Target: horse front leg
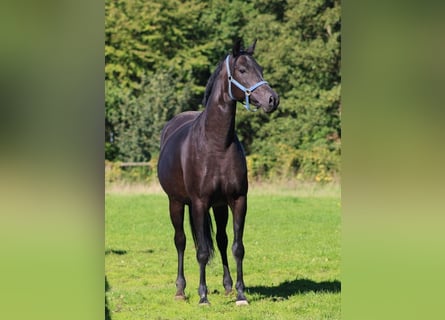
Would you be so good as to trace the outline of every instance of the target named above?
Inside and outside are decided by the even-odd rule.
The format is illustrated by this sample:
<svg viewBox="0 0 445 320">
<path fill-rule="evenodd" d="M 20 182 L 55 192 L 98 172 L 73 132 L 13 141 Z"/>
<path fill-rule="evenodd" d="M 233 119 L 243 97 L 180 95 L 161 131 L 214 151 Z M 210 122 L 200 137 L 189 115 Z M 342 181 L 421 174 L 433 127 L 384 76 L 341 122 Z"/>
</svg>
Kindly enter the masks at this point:
<svg viewBox="0 0 445 320">
<path fill-rule="evenodd" d="M 237 268 L 237 279 L 236 284 L 237 294 L 236 305 L 247 305 L 248 303 L 247 299 L 244 293 L 245 286 L 243 278 L 243 260 L 245 252 L 243 242 L 243 236 L 245 220 L 247 209 L 247 200 L 246 196 L 242 196 L 234 200 L 229 203 L 233 214 L 233 222 L 234 240 L 232 248 L 232 252 L 236 262 Z"/>
<path fill-rule="evenodd" d="M 186 282 L 184 274 L 184 253 L 186 245 L 186 239 L 183 227 L 184 215 L 184 204 L 171 200 L 170 199 L 169 205 L 170 215 L 171 221 L 174 227 L 175 231 L 174 240 L 177 251 L 178 259 L 178 263 L 176 285 L 177 290 L 175 298 L 181 300 L 185 300 L 185 294 Z"/>
</svg>

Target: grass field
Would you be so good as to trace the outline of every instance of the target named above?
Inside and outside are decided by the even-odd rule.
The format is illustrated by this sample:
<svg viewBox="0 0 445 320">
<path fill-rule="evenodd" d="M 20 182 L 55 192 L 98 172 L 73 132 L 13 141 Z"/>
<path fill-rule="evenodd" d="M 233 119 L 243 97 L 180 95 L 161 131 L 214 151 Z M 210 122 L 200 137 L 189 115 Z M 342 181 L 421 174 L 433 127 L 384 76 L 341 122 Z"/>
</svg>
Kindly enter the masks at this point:
<svg viewBox="0 0 445 320">
<path fill-rule="evenodd" d="M 186 223 L 187 246 L 185 256 L 185 274 L 187 282 L 187 301 L 174 300 L 177 259 L 173 238 L 173 229 L 169 219 L 167 197 L 162 194 L 133 195 L 106 194 L 106 232 L 105 255 L 106 287 L 106 311 L 113 320 L 126 319 L 341 319 L 340 240 L 341 217 L 339 197 L 297 197 L 289 195 L 265 195 L 253 192 L 249 197 L 249 203 L 244 240 L 246 254 L 244 262 L 244 279 L 247 287 L 246 292 L 250 305 L 241 307 L 235 306 L 235 294 L 225 296 L 222 284 L 222 267 L 218 250 L 207 268 L 207 279 L 210 307 L 199 307 L 197 291 L 199 279 L 199 271 L 187 218 Z M 236 276 L 236 268 L 231 254 L 232 224 L 231 218 L 227 229 L 229 238 L 229 261 L 232 277 Z"/>
</svg>

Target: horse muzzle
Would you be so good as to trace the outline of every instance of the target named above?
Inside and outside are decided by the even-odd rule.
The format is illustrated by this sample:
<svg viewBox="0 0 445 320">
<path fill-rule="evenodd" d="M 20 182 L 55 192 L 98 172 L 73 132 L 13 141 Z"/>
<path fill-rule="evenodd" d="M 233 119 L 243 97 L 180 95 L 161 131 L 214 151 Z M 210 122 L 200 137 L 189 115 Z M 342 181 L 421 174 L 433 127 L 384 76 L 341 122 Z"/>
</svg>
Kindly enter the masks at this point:
<svg viewBox="0 0 445 320">
<path fill-rule="evenodd" d="M 264 112 L 269 113 L 271 113 L 275 111 L 278 107 L 280 100 L 278 95 L 273 91 L 272 92 L 269 98 L 269 102 L 268 105 L 264 105 L 263 108 Z"/>
</svg>

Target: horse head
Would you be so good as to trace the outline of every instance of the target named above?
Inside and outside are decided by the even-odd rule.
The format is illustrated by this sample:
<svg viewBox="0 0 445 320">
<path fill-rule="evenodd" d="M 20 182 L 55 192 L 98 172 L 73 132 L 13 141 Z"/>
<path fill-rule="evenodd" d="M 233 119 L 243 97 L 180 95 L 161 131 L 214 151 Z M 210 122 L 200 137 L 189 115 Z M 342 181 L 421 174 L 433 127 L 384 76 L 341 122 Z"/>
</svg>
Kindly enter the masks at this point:
<svg viewBox="0 0 445 320">
<path fill-rule="evenodd" d="M 254 49 L 255 51 L 256 39 L 249 48 L 245 50 L 241 48 L 241 40 L 237 40 L 233 46 L 232 55 L 228 55 L 225 62 L 227 71 L 229 96 L 234 100 L 244 102 L 246 109 L 250 110 L 250 103 L 263 109 L 266 113 L 270 113 L 276 110 L 279 104 L 279 97 L 276 93 L 263 78 L 262 68 L 253 57 Z"/>
</svg>

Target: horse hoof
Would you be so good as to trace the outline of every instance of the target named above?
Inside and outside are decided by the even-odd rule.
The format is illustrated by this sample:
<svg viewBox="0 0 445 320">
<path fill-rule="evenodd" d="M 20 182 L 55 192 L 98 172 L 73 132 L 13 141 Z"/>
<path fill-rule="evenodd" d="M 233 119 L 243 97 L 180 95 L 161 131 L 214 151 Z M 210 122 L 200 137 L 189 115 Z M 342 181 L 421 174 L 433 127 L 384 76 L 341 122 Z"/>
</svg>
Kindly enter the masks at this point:
<svg viewBox="0 0 445 320">
<path fill-rule="evenodd" d="M 178 295 L 175 295 L 175 300 L 179 300 L 178 301 L 180 300 L 183 301 L 187 300 L 186 299 L 185 295 L 180 295 L 182 294 Z"/>
<path fill-rule="evenodd" d="M 237 306 L 240 306 L 249 305 L 248 301 L 246 300 L 237 300 L 236 303 Z"/>
<path fill-rule="evenodd" d="M 209 306 L 210 304 L 210 303 L 207 298 L 201 298 L 199 302 L 199 306 Z"/>
</svg>

